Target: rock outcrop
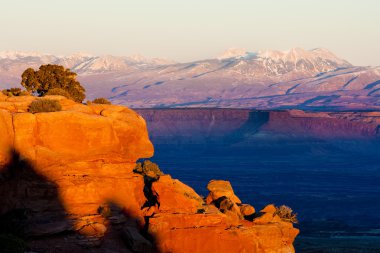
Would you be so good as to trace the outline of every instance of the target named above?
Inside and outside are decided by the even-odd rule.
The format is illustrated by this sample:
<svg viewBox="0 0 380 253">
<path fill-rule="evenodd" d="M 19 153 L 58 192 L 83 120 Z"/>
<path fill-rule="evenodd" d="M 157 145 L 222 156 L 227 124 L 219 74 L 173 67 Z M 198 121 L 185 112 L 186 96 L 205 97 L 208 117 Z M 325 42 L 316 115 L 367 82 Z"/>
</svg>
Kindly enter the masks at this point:
<svg viewBox="0 0 380 253">
<path fill-rule="evenodd" d="M 292 244 L 298 232 L 291 223 L 283 221 L 268 208 L 256 214 L 254 207 L 242 203 L 234 193 L 231 184 L 226 181 L 211 181 L 208 187 L 210 195 L 205 199 L 198 195 L 193 189 L 168 175 L 143 173 L 139 171 L 134 171 L 137 159 L 152 157 L 153 147 L 149 139 L 144 119 L 139 115 L 126 107 L 111 105 L 82 105 L 59 96 L 49 97 L 60 101 L 63 111 L 31 114 L 26 110 L 35 97 L 5 97 L 0 94 L 0 194 L 2 201 L 0 208 L 0 233 L 12 233 L 25 239 L 29 249 L 34 252 L 88 252 L 88 247 L 93 252 L 197 252 L 294 252 Z"/>
</svg>

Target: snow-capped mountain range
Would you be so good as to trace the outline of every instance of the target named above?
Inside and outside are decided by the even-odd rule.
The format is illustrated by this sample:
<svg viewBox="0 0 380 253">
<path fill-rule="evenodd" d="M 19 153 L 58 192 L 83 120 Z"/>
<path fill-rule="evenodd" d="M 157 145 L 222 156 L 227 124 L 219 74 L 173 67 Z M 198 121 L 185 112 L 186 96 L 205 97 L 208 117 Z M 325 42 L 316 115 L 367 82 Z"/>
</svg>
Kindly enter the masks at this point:
<svg viewBox="0 0 380 253">
<path fill-rule="evenodd" d="M 354 66 L 325 49 L 320 48 L 309 50 L 294 48 L 287 51 L 265 50 L 252 52 L 242 49 L 233 48 L 214 58 L 186 63 L 180 63 L 165 59 L 151 59 L 138 55 L 128 57 L 106 56 L 96 56 L 81 53 L 68 56 L 58 56 L 33 52 L 29 53 L 9 51 L 0 53 L 0 88 L 19 86 L 21 73 L 28 67 L 37 69 L 40 65 L 49 63 L 62 65 L 79 74 L 78 78 L 86 88 L 88 98 L 105 97 L 118 104 L 123 104 L 133 107 L 225 107 L 265 109 L 284 108 L 347 110 L 352 109 L 380 109 L 380 67 L 362 67 Z"/>
</svg>

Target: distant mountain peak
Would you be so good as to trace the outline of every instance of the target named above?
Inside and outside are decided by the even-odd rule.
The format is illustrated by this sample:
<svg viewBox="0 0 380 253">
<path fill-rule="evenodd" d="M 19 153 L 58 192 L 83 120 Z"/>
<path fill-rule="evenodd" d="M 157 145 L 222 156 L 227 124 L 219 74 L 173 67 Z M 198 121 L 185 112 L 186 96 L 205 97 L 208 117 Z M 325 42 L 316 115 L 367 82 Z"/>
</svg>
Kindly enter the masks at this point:
<svg viewBox="0 0 380 253">
<path fill-rule="evenodd" d="M 331 71 L 335 69 L 353 67 L 350 63 L 338 57 L 328 50 L 327 49 L 319 48 L 308 50 L 299 47 L 295 47 L 285 51 L 267 49 L 254 52 L 250 52 L 244 49 L 236 48 L 232 48 L 227 50 L 217 58 L 221 61 L 228 60 L 231 64 L 226 65 L 224 66 L 228 68 L 232 67 L 234 72 L 239 73 L 243 76 L 250 78 L 254 76 L 280 76 L 285 74 L 298 72 L 307 75 L 312 76 L 318 73 L 323 72 Z M 234 60 L 237 64 L 232 64 Z"/>
<path fill-rule="evenodd" d="M 144 56 L 140 54 L 134 54 L 129 56 L 126 58 L 132 61 L 139 62 L 146 62 L 148 59 Z"/>
<path fill-rule="evenodd" d="M 86 52 L 76 52 L 78 53 L 74 53 L 66 56 L 60 56 L 60 58 L 88 58 L 95 57 L 94 55 Z"/>
<path fill-rule="evenodd" d="M 344 60 L 339 58 L 329 50 L 324 48 L 317 48 L 308 50 L 298 47 L 284 51 L 272 50 L 264 50 L 258 52 L 258 57 L 263 58 L 271 58 L 275 60 L 296 61 L 301 59 L 308 60 L 326 59 L 331 60 L 338 63 L 349 63 Z"/>
<path fill-rule="evenodd" d="M 235 58 L 235 59 L 260 60 L 270 60 L 276 62 L 281 62 L 296 63 L 301 60 L 306 61 L 312 63 L 318 63 L 322 61 L 329 62 L 334 65 L 342 65 L 353 66 L 348 62 L 338 57 L 327 49 L 323 48 L 317 48 L 309 50 L 304 49 L 299 47 L 295 47 L 285 51 L 267 49 L 254 52 L 247 51 L 246 49 L 240 48 L 232 48 L 228 49 L 216 58 L 220 60 Z"/>
<path fill-rule="evenodd" d="M 127 61 L 141 64 L 145 64 L 160 65 L 168 65 L 177 63 L 175 61 L 163 58 L 149 58 L 144 56 L 140 54 L 135 54 L 127 57 L 125 57 Z"/>
<path fill-rule="evenodd" d="M 226 50 L 216 58 L 220 60 L 231 58 L 238 58 L 246 56 L 248 53 L 248 51 L 246 49 L 242 48 L 230 48 Z"/>
<path fill-rule="evenodd" d="M 351 103 L 377 105 L 380 94 L 380 67 L 356 67 L 324 48 L 317 48 L 309 50 L 301 48 L 293 48 L 285 51 L 273 50 L 250 51 L 239 48 L 230 48 L 217 58 L 181 63 L 177 63 L 169 60 L 145 57 L 140 55 L 121 57 L 108 55 L 100 56 L 95 56 L 85 53 L 78 53 L 65 56 L 28 52 L 12 51 L 0 52 L 0 88 L 7 88 L 19 85 L 22 72 L 29 67 L 36 69 L 45 64 L 58 64 L 70 69 L 78 74 L 78 80 L 84 84 L 89 98 L 102 97 L 107 97 L 117 104 L 128 104 L 136 107 L 177 106 L 194 106 L 247 107 L 268 108 L 285 106 L 336 105 L 334 101 L 339 100 L 340 105 L 345 106 Z"/>
</svg>

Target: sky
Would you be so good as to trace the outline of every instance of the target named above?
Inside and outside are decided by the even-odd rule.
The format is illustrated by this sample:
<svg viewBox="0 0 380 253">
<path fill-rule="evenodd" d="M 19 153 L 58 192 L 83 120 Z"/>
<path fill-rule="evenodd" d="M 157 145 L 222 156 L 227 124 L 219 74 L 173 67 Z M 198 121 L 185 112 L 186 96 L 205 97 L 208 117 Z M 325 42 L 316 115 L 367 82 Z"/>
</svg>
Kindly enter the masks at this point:
<svg viewBox="0 0 380 253">
<path fill-rule="evenodd" d="M 310 49 L 321 47 L 329 49 L 338 56 L 347 60 L 356 65 L 373 65 L 380 66 L 380 23 L 379 19 L 380 1 L 376 0 L 222 0 L 69 0 L 62 1 L 41 0 L 0 0 L 0 51 L 12 50 L 31 51 L 61 55 L 83 52 L 99 55 L 108 55 L 125 56 L 139 54 L 149 57 L 161 57 L 183 62 L 216 57 L 229 48 L 244 48 L 249 51 L 255 51 L 267 49 L 286 50 L 295 47 Z"/>
</svg>

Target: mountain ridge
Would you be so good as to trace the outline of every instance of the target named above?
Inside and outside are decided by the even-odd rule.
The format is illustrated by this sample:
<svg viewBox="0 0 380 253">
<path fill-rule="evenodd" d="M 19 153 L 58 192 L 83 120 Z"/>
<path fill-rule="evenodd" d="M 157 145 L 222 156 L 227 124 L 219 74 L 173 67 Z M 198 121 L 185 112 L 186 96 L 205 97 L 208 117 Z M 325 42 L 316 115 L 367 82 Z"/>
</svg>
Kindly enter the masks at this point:
<svg viewBox="0 0 380 253">
<path fill-rule="evenodd" d="M 377 97 L 380 93 L 378 85 L 380 81 L 380 67 L 364 67 L 356 66 L 338 57 L 327 49 L 319 48 L 308 50 L 300 48 L 294 48 L 286 51 L 268 50 L 253 52 L 236 48 L 228 50 L 221 55 L 214 58 L 184 63 L 175 62 L 168 60 L 155 58 L 151 59 L 138 55 L 126 57 L 114 56 L 93 56 L 86 54 L 76 54 L 69 56 L 55 56 L 46 54 L 14 52 L 0 53 L 0 87 L 5 88 L 19 84 L 22 71 L 29 67 L 37 68 L 44 63 L 60 64 L 79 74 L 78 78 L 85 87 L 87 91 L 88 98 L 107 97 L 114 103 L 137 108 L 142 107 L 215 107 L 269 109 L 293 108 L 317 110 L 321 108 L 337 110 L 364 109 L 380 110 Z"/>
</svg>

